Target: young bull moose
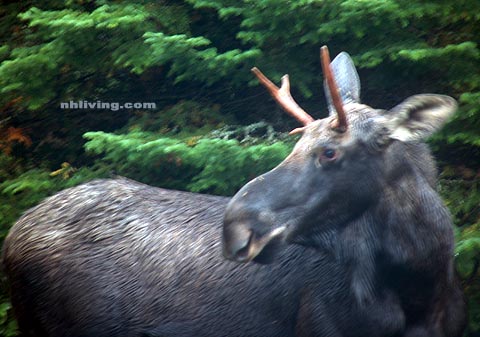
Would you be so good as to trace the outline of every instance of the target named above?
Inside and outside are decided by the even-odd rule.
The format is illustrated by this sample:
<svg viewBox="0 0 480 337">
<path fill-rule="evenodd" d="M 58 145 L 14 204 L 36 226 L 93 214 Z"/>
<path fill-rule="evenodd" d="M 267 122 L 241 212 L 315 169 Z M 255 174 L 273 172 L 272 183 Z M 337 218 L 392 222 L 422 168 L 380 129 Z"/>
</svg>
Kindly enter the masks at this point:
<svg viewBox="0 0 480 337">
<path fill-rule="evenodd" d="M 430 95 L 414 96 L 389 112 L 373 109 L 359 103 L 359 83 L 352 61 L 343 53 L 332 62 L 333 73 L 340 85 L 339 89 L 329 89 L 338 116 L 315 121 L 296 105 L 288 91 L 288 80 L 279 91 L 256 69 L 257 74 L 286 109 L 304 123 L 303 135 L 290 156 L 275 169 L 247 184 L 233 199 L 154 188 L 126 179 L 98 180 L 60 192 L 30 210 L 12 227 L 3 247 L 3 264 L 10 285 L 12 302 L 22 333 L 27 336 L 76 336 L 227 337 L 322 336 L 331 337 L 436 336 L 456 337 L 462 334 L 465 316 L 460 288 L 456 285 L 452 262 L 453 241 L 450 217 L 435 191 L 435 168 L 426 147 L 417 142 L 441 126 L 455 108 L 455 103 L 450 97 Z M 223 259 L 221 252 L 223 218 L 223 252 L 227 258 L 242 262 L 254 260 L 261 263 L 237 263 Z M 324 59 L 326 78 L 333 88 L 328 59 Z"/>
</svg>

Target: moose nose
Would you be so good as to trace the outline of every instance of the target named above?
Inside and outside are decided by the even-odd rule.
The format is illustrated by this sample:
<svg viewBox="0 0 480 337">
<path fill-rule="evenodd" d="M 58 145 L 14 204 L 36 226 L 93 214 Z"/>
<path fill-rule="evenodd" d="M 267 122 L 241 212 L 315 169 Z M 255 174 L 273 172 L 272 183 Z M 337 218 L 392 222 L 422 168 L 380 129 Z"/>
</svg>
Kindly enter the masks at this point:
<svg viewBox="0 0 480 337">
<path fill-rule="evenodd" d="M 248 262 L 254 260 L 267 246 L 271 247 L 271 244 L 278 243 L 284 237 L 284 233 L 286 230 L 286 226 L 281 226 L 271 229 L 270 229 L 261 235 L 250 227 L 249 226 L 237 223 L 233 223 L 224 227 L 223 238 L 223 253 L 226 258 L 238 262 Z"/>
<path fill-rule="evenodd" d="M 253 235 L 253 231 L 245 226 L 238 225 L 234 227 L 228 227 L 224 228 L 223 237 L 223 253 L 226 258 L 234 261 L 241 262 L 248 262 L 250 259 L 250 248 Z"/>
<path fill-rule="evenodd" d="M 225 211 L 223 226 L 223 254 L 228 259 L 239 262 L 248 262 L 254 260 L 263 250 L 270 243 L 276 242 L 283 237 L 283 233 L 286 227 L 277 225 L 276 220 L 275 213 L 270 210 L 264 198 L 255 197 L 252 202 L 252 193 L 249 193 L 248 184 L 247 187 L 237 193 L 230 202 Z"/>
</svg>

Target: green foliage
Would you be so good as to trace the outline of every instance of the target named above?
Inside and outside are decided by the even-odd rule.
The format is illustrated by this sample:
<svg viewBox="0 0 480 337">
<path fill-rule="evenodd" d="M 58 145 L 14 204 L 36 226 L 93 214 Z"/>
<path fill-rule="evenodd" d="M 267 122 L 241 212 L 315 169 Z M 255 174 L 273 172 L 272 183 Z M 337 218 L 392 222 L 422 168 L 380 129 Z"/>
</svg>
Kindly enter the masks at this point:
<svg viewBox="0 0 480 337">
<path fill-rule="evenodd" d="M 1 231 L 0 235 L 3 239 L 9 227 L 7 225 L 12 223 L 18 218 L 22 211 L 32 206 L 48 195 L 48 191 L 54 190 L 53 183 L 49 178 L 49 173 L 42 170 L 37 169 L 27 172 L 14 179 L 8 180 L 0 184 L 0 196 L 2 200 L 0 207 L 0 217 Z"/>
<path fill-rule="evenodd" d="M 18 333 L 18 328 L 15 320 L 12 319 L 12 308 L 10 303 L 4 299 L 0 301 L 0 335 L 6 337 L 10 337 L 17 336 L 19 332 Z"/>
<path fill-rule="evenodd" d="M 441 179 L 441 192 L 446 204 L 452 212 L 455 221 L 459 229 L 457 237 L 456 256 L 457 264 L 457 268 L 462 278 L 467 279 L 474 276 L 478 271 L 478 265 L 480 261 L 480 179 Z"/>
<path fill-rule="evenodd" d="M 279 118 L 277 113 L 271 114 L 272 106 L 253 98 L 254 89 L 246 84 L 258 85 L 247 70 L 256 64 L 275 81 L 286 72 L 291 74 L 294 94 L 316 111 L 325 111 L 323 101 L 311 98 L 319 85 L 318 47 L 328 43 L 333 54 L 345 49 L 352 55 L 361 71 L 365 101 L 379 107 L 390 107 L 409 95 L 425 91 L 447 93 L 460 99 L 462 112 L 469 112 L 467 117 L 456 117 L 445 131 L 434 140 L 440 145 L 446 143 L 478 149 L 478 128 L 464 129 L 464 121 L 473 126 L 479 124 L 478 95 L 480 88 L 480 54 L 478 46 L 480 2 L 473 0 L 464 0 L 454 6 L 443 0 L 430 1 L 408 0 L 408 6 L 398 0 L 355 1 L 351 0 L 322 1 L 316 0 L 290 2 L 273 0 L 235 2 L 230 0 L 143 1 L 117 2 L 106 1 L 31 2 L 9 6 L 9 10 L 8 21 L 14 27 L 15 39 L 8 38 L 1 47 L 0 82 L 2 94 L 0 103 L 13 105 L 16 116 L 10 123 L 21 123 L 20 115 L 28 113 L 27 119 L 38 118 L 45 121 L 31 132 L 38 132 L 38 142 L 52 137 L 40 130 L 75 129 L 76 124 L 85 125 L 81 132 L 55 135 L 70 144 L 77 144 L 76 152 L 81 151 L 80 134 L 89 130 L 113 131 L 124 124 L 132 112 L 127 110 L 120 120 L 117 114 L 100 114 L 96 111 L 65 115 L 59 108 L 59 102 L 82 99 L 161 101 L 159 110 L 176 103 L 178 97 L 192 101 L 207 100 L 206 105 L 217 105 L 220 114 L 233 113 L 245 122 L 252 123 L 251 115 L 260 112 L 262 117 L 274 121 Z M 13 33 L 4 27 L 5 35 Z"/>
<path fill-rule="evenodd" d="M 356 1 L 349 0 L 329 1 L 302 1 L 288 2 L 272 0 L 236 2 L 215 0 L 211 1 L 197 0 L 189 0 L 198 8 L 211 8 L 217 10 L 222 19 L 240 18 L 240 28 L 236 36 L 246 44 L 258 46 L 264 53 L 260 61 L 264 67 L 278 76 L 284 71 L 297 73 L 299 78 L 295 82 L 301 89 L 303 94 L 309 96 L 313 81 L 317 78 L 318 58 L 318 45 L 328 44 L 333 51 L 347 50 L 351 53 L 360 68 L 376 68 L 381 71 L 385 65 L 396 70 L 398 79 L 388 80 L 377 77 L 380 83 L 368 83 L 376 90 L 383 91 L 391 87 L 390 82 L 395 85 L 400 84 L 410 77 L 419 74 L 428 74 L 433 81 L 438 80 L 438 73 L 448 75 L 442 78 L 448 79 L 449 85 L 470 82 L 478 88 L 479 51 L 476 44 L 479 28 L 475 23 L 478 18 L 479 3 L 475 0 L 465 1 L 459 6 L 452 6 L 448 2 L 436 1 L 427 3 L 420 1 L 408 1 L 408 5 L 398 0 Z M 279 69 L 277 64 L 283 64 L 287 61 L 286 69 Z M 449 86 L 436 85 L 438 89 L 443 90 Z M 388 32 L 388 40 L 385 34 L 378 32 Z M 462 75 L 468 74 L 468 80 Z M 401 70 L 408 67 L 408 72 Z M 462 90 L 458 87 L 457 92 Z"/>
<path fill-rule="evenodd" d="M 149 53 L 150 57 L 142 60 L 140 64 L 135 66 L 134 71 L 138 71 L 148 66 L 160 64 L 172 63 L 169 74 L 175 76 L 175 82 L 187 80 L 197 80 L 210 85 L 237 71 L 238 66 L 259 55 L 259 50 L 255 49 L 244 51 L 237 49 L 232 50 L 219 54 L 216 48 L 207 48 L 212 42 L 203 37 L 189 37 L 183 34 L 168 36 L 161 32 L 156 33 L 148 32 L 144 34 L 145 42 L 151 46 Z"/>
<path fill-rule="evenodd" d="M 477 220 L 473 225 L 464 226 L 462 230 L 458 233 L 457 244 L 455 249 L 457 269 L 463 280 L 465 295 L 468 302 L 469 313 L 469 327 L 471 331 L 480 331 L 480 275 L 479 271 L 480 261 L 480 220 L 478 206 L 478 202 L 476 206 Z M 480 193 L 476 192 L 476 199 L 479 200 Z"/>
<path fill-rule="evenodd" d="M 111 59 L 110 54 L 119 53 L 123 42 L 141 36 L 140 25 L 146 21 L 146 15 L 136 5 L 118 6 L 105 6 L 98 7 L 94 12 L 89 13 L 68 9 L 57 11 L 43 11 L 35 7 L 19 15 L 20 19 L 28 21 L 31 35 L 25 36 L 29 43 L 25 46 L 14 48 L 11 53 L 10 59 L 3 62 L 0 66 L 0 78 L 2 78 L 2 93 L 18 92 L 20 88 L 22 96 L 28 97 L 25 102 L 30 109 L 38 109 L 56 96 L 57 77 L 64 75 L 71 70 L 74 77 L 79 77 L 80 73 L 87 74 L 97 70 L 97 60 L 106 58 Z M 98 48 L 102 42 L 108 40 L 110 30 L 117 27 L 120 23 L 126 38 L 112 39 L 110 44 L 103 48 Z M 137 44 L 131 47 L 142 48 L 143 44 L 139 42 L 132 42 Z"/>
<path fill-rule="evenodd" d="M 478 265 L 480 262 L 478 258 L 480 254 L 480 232 L 479 230 L 480 222 L 475 224 L 467 227 L 458 235 L 457 241 L 456 252 L 457 269 L 461 276 L 464 278 L 474 277 L 478 271 Z"/>
<path fill-rule="evenodd" d="M 62 90 L 62 97 L 68 99 L 70 94 L 68 89 L 75 90 L 75 84 L 70 81 L 94 74 L 111 77 L 115 70 L 126 69 L 138 75 L 149 68 L 166 65 L 170 67 L 169 75 L 177 82 L 188 79 L 196 79 L 210 84 L 217 81 L 227 74 L 231 75 L 237 67 L 258 54 L 258 50 L 253 49 L 245 51 L 234 49 L 220 54 L 207 38 L 193 36 L 190 30 L 187 10 L 184 6 L 172 5 L 161 2 L 157 4 L 124 4 L 106 3 L 90 11 L 68 8 L 61 10 L 44 10 L 34 7 L 19 15 L 19 19 L 28 23 L 29 34 L 25 36 L 25 46 L 13 48 L 8 59 L 0 64 L 1 92 L 24 97 L 24 104 L 31 109 L 37 109 L 43 106 L 58 95 L 58 85 L 64 78 L 67 82 L 67 90 Z"/>
<path fill-rule="evenodd" d="M 94 170 L 83 168 L 74 172 L 68 177 L 62 175 L 52 176 L 51 172 L 41 169 L 32 169 L 25 172 L 16 177 L 0 183 L 0 240 L 3 240 L 7 233 L 9 228 L 18 218 L 22 212 L 38 203 L 46 197 L 60 190 L 97 177 L 106 176 L 105 170 L 99 169 Z"/>
<path fill-rule="evenodd" d="M 446 204 L 452 213 L 456 226 L 456 240 L 455 255 L 457 271 L 462 279 L 466 298 L 468 302 L 469 328 L 472 332 L 476 331 L 480 331 L 480 275 L 479 271 L 480 261 L 480 175 L 473 170 L 462 166 L 458 167 L 446 166 L 442 173 L 440 183 L 440 192 Z"/>
<path fill-rule="evenodd" d="M 122 135 L 99 132 L 87 132 L 84 137 L 89 140 L 85 145 L 86 150 L 97 155 L 103 155 L 105 162 L 115 168 L 120 175 L 124 175 L 151 184 L 172 188 L 226 195 L 230 195 L 249 180 L 262 173 L 272 168 L 285 158 L 291 149 L 291 145 L 282 142 L 268 143 L 260 143 L 253 145 L 240 144 L 238 140 L 201 137 L 190 137 L 183 139 L 168 137 L 140 131 L 133 131 Z"/>
</svg>

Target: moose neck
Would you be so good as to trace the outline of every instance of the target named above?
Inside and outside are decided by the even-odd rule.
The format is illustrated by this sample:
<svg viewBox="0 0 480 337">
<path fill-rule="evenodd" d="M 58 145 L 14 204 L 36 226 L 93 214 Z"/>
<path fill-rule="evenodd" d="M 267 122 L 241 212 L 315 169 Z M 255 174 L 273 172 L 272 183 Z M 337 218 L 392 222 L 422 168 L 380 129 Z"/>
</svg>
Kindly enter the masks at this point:
<svg viewBox="0 0 480 337">
<path fill-rule="evenodd" d="M 300 235 L 294 242 L 328 252 L 344 263 L 349 266 L 351 290 L 359 302 L 368 301 L 375 296 L 373 289 L 378 289 L 377 280 L 387 278 L 386 271 L 402 270 L 414 260 L 421 261 L 417 269 L 409 267 L 409 272 L 413 275 L 421 274 L 427 279 L 441 278 L 453 279 L 451 268 L 445 269 L 442 275 L 431 275 L 427 267 L 434 262 L 438 265 L 451 266 L 453 234 L 451 221 L 448 212 L 435 190 L 436 169 L 427 146 L 420 144 L 395 142 L 384 154 L 383 159 L 385 170 L 380 192 L 376 199 L 360 211 L 349 217 L 345 213 L 336 215 L 335 221 L 320 222 L 309 235 Z M 433 223 L 442 236 L 432 236 L 429 230 Z M 397 287 L 395 279 L 383 283 L 388 287 Z M 438 247 L 435 251 L 426 250 L 422 247 Z"/>
</svg>

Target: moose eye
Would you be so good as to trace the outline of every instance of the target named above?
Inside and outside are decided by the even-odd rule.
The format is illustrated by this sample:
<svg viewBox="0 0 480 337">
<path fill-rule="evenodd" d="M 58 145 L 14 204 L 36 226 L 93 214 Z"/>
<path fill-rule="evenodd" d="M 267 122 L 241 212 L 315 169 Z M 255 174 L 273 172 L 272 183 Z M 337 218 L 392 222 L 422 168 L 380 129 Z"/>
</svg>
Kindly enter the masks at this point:
<svg viewBox="0 0 480 337">
<path fill-rule="evenodd" d="M 332 160 L 335 159 L 336 155 L 336 151 L 335 150 L 330 148 L 327 148 L 323 150 L 322 156 L 328 160 Z"/>
<path fill-rule="evenodd" d="M 317 158 L 314 164 L 318 167 L 324 167 L 326 168 L 330 166 L 329 164 L 334 163 L 337 159 L 339 155 L 337 151 L 335 149 L 329 148 L 325 148 L 321 149 L 317 156 Z"/>
</svg>

